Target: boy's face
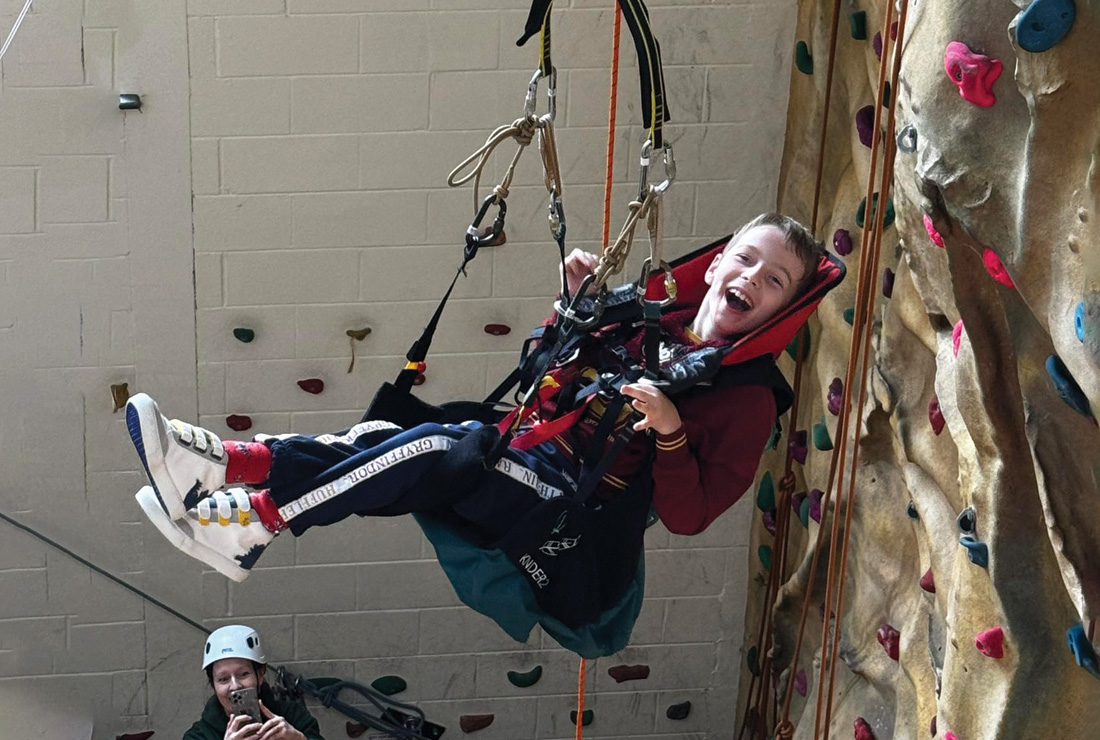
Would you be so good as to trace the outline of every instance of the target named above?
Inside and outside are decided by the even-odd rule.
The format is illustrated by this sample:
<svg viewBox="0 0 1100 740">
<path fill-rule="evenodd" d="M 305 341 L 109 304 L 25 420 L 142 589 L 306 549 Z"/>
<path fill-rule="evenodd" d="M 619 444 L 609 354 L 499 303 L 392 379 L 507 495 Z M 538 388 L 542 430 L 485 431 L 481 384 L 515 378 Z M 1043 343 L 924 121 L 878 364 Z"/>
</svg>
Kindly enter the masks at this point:
<svg viewBox="0 0 1100 740">
<path fill-rule="evenodd" d="M 744 233 L 739 240 L 722 254 L 717 255 L 705 273 L 705 282 L 710 286 L 692 328 L 705 341 L 727 338 L 748 332 L 762 325 L 791 301 L 803 276 L 803 264 L 788 244 L 784 233 L 780 228 L 772 226 L 758 226 Z"/>
</svg>

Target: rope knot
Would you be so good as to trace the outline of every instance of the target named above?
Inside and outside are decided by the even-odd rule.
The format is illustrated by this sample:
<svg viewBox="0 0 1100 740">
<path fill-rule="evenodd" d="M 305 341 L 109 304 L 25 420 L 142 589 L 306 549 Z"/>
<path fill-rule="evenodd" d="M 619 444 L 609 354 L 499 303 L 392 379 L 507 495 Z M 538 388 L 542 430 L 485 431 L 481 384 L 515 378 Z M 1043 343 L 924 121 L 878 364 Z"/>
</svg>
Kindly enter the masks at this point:
<svg viewBox="0 0 1100 740">
<path fill-rule="evenodd" d="M 781 492 L 786 494 L 789 496 L 793 495 L 796 485 L 796 480 L 793 473 L 788 473 L 780 480 L 779 487 Z"/>
</svg>

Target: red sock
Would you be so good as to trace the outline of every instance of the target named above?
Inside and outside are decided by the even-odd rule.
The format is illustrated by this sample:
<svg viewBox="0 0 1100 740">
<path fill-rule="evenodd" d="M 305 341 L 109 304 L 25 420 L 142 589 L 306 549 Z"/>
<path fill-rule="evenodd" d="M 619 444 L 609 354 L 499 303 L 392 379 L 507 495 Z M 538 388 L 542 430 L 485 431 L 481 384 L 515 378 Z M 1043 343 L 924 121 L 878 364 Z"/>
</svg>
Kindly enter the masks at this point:
<svg viewBox="0 0 1100 740">
<path fill-rule="evenodd" d="M 256 513 L 262 525 L 269 531 L 276 534 L 288 528 L 286 521 L 279 515 L 278 508 L 267 490 L 251 493 L 249 497 L 252 508 Z"/>
<path fill-rule="evenodd" d="M 224 444 L 228 456 L 226 474 L 226 483 L 235 484 L 255 485 L 261 484 L 267 480 L 271 465 L 272 457 L 270 449 L 262 443 L 227 441 Z"/>
</svg>

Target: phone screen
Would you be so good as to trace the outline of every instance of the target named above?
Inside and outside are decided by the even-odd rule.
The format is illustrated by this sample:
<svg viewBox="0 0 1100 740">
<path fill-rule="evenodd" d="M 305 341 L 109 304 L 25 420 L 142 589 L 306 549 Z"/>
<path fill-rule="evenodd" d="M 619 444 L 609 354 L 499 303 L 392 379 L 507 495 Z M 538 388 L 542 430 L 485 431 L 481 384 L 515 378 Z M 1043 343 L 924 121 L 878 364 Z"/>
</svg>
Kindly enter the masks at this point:
<svg viewBox="0 0 1100 740">
<path fill-rule="evenodd" d="M 230 703 L 234 714 L 247 715 L 255 722 L 263 722 L 259 704 L 257 690 L 256 688 L 245 688 L 230 691 Z"/>
</svg>

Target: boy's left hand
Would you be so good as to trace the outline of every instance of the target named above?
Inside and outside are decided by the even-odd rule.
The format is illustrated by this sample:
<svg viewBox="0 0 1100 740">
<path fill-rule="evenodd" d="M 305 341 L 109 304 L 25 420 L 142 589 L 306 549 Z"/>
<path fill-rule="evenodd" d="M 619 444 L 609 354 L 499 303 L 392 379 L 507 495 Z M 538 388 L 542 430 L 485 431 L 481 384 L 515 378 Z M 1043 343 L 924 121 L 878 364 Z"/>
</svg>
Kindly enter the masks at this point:
<svg viewBox="0 0 1100 740">
<path fill-rule="evenodd" d="M 634 424 L 635 431 L 651 429 L 661 434 L 668 435 L 678 430 L 682 424 L 681 418 L 674 404 L 660 389 L 643 379 L 638 382 L 622 386 L 621 391 L 624 395 L 635 399 L 632 403 L 633 408 L 645 416 L 642 420 Z"/>
</svg>

